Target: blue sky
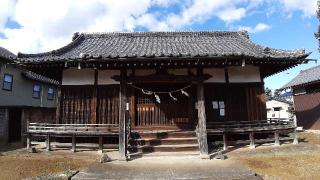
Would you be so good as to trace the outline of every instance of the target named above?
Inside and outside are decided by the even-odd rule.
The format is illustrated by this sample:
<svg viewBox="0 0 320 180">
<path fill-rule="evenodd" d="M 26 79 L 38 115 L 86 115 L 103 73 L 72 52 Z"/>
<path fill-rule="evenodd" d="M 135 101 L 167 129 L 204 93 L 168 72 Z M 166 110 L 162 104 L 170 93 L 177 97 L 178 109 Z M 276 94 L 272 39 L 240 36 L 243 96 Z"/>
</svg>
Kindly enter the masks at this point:
<svg viewBox="0 0 320 180">
<path fill-rule="evenodd" d="M 317 0 L 197 0 L 0 0 L 0 45 L 14 52 L 36 53 L 56 49 L 69 43 L 74 32 L 134 31 L 190 31 L 213 30 L 248 30 L 253 41 L 259 44 L 276 48 L 287 49 L 303 48 L 313 52 L 309 59 L 318 59 L 318 41 L 313 37 L 319 23 L 315 15 Z M 317 65 L 313 61 L 272 76 L 265 79 L 265 86 L 274 89 L 279 88 L 295 76 L 302 70 Z"/>
</svg>

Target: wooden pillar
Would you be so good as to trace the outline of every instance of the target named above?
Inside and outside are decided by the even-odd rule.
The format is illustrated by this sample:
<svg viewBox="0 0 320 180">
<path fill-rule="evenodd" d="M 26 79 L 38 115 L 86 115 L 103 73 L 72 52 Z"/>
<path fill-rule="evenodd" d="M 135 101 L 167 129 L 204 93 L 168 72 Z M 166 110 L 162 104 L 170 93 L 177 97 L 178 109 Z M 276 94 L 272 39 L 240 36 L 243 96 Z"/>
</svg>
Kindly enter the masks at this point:
<svg viewBox="0 0 320 180">
<path fill-rule="evenodd" d="M 58 87 L 57 92 L 57 97 L 56 97 L 57 99 L 56 104 L 57 102 L 56 113 L 56 124 L 58 124 L 62 121 L 60 121 L 61 116 L 60 118 L 61 106 L 62 101 L 61 98 L 61 89 L 62 88 Z"/>
<path fill-rule="evenodd" d="M 252 132 L 251 131 L 249 135 L 250 141 L 250 148 L 254 149 L 255 148 L 255 144 L 254 133 Z"/>
<path fill-rule="evenodd" d="M 295 128 L 293 135 L 294 137 L 293 144 L 298 144 L 298 136 Z"/>
<path fill-rule="evenodd" d="M 275 141 L 274 145 L 279 146 L 280 146 L 279 135 L 279 131 L 275 131 L 274 135 Z"/>
<path fill-rule="evenodd" d="M 227 150 L 228 149 L 227 140 L 226 134 L 224 132 L 223 137 L 223 150 Z"/>
<path fill-rule="evenodd" d="M 46 139 L 46 149 L 47 151 L 51 151 L 51 143 L 50 134 L 47 134 Z"/>
<path fill-rule="evenodd" d="M 99 148 L 98 152 L 101 153 L 103 153 L 103 136 L 99 136 Z"/>
<path fill-rule="evenodd" d="M 27 144 L 26 149 L 29 150 L 30 150 L 31 146 L 32 146 L 31 141 L 31 135 L 29 132 L 27 135 Z"/>
<path fill-rule="evenodd" d="M 202 80 L 201 82 L 198 82 L 197 87 L 197 103 L 198 117 L 198 121 L 197 132 L 201 158 L 209 158 L 208 153 L 207 135 L 206 126 L 206 119 L 205 106 L 204 87 Z M 198 76 L 203 74 L 202 69 L 199 68 L 198 71 Z"/>
<path fill-rule="evenodd" d="M 126 78 L 127 74 L 126 69 L 121 69 L 120 91 L 119 96 L 119 160 L 126 161 L 127 159 L 127 145 L 126 126 L 126 104 L 127 100 L 126 95 Z"/>
<path fill-rule="evenodd" d="M 72 136 L 72 146 L 71 150 L 72 152 L 76 152 L 76 136 L 74 133 Z"/>
<path fill-rule="evenodd" d="M 93 94 L 93 98 L 91 104 L 92 111 L 91 112 L 91 124 L 97 124 L 97 93 L 98 89 L 97 85 L 98 81 L 98 71 L 99 70 L 95 69 L 94 74 L 94 81 Z"/>
</svg>

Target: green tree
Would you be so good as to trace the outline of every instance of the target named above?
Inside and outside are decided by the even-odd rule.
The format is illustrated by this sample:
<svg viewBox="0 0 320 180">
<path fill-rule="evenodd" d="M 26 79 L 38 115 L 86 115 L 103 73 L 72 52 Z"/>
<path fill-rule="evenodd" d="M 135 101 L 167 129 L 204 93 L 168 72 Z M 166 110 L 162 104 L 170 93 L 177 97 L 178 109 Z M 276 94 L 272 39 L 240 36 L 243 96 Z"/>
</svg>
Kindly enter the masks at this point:
<svg viewBox="0 0 320 180">
<path fill-rule="evenodd" d="M 271 100 L 272 98 L 272 90 L 267 87 L 265 88 L 265 92 L 267 99 L 267 100 Z"/>
</svg>

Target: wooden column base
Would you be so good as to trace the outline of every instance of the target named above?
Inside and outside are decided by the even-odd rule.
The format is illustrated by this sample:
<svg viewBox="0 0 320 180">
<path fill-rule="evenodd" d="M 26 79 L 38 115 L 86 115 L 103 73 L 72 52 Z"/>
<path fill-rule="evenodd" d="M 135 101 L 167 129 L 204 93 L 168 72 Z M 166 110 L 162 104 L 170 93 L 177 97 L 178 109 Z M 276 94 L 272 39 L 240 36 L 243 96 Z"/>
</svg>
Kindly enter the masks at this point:
<svg viewBox="0 0 320 180">
<path fill-rule="evenodd" d="M 29 133 L 27 136 L 27 144 L 26 149 L 29 150 L 30 150 L 31 146 L 32 146 L 31 141 L 31 136 Z"/>
<path fill-rule="evenodd" d="M 294 137 L 293 144 L 298 144 L 299 143 L 298 140 L 298 136 L 296 130 L 294 132 Z"/>
<path fill-rule="evenodd" d="M 103 153 L 103 137 L 101 136 L 99 136 L 99 148 L 98 153 Z"/>
<path fill-rule="evenodd" d="M 71 150 L 72 152 L 76 152 L 76 136 L 74 135 L 72 135 L 72 146 Z"/>
<path fill-rule="evenodd" d="M 279 136 L 279 132 L 277 130 L 274 134 L 275 141 L 274 145 L 276 146 L 280 146 Z"/>
<path fill-rule="evenodd" d="M 228 149 L 227 140 L 226 134 L 223 134 L 223 150 L 227 150 Z"/>
<path fill-rule="evenodd" d="M 46 143 L 46 151 L 51 151 L 51 141 L 50 136 L 51 135 L 47 134 Z"/>
<path fill-rule="evenodd" d="M 252 132 L 251 131 L 249 135 L 250 139 L 250 147 L 251 149 L 255 149 L 255 144 L 254 133 Z"/>
</svg>

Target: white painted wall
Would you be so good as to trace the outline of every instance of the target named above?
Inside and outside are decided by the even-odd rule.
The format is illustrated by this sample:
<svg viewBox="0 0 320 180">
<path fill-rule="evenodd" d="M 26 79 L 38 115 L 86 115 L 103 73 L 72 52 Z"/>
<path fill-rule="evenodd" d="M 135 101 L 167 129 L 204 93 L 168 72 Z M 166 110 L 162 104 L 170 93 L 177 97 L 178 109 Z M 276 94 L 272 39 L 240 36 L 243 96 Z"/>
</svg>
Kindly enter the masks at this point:
<svg viewBox="0 0 320 180">
<path fill-rule="evenodd" d="M 208 83 L 225 83 L 226 81 L 224 68 L 204 68 L 203 71 L 204 74 L 208 74 L 212 76 L 212 77 L 205 81 L 203 82 Z"/>
<path fill-rule="evenodd" d="M 254 66 L 250 65 L 246 65 L 245 67 L 237 66 L 232 67 L 228 67 L 228 72 L 229 82 L 232 83 L 252 82 L 261 82 L 260 72 L 259 67 Z"/>
<path fill-rule="evenodd" d="M 98 73 L 98 85 L 103 85 L 116 84 L 120 84 L 120 82 L 118 81 L 114 81 L 116 80 L 112 79 L 112 76 L 119 75 L 120 75 L 120 70 L 99 70 Z"/>
<path fill-rule="evenodd" d="M 274 100 L 271 100 L 266 102 L 267 112 L 267 118 L 290 118 L 290 113 L 288 112 L 289 104 Z M 276 107 L 281 107 L 280 111 L 274 111 L 274 108 L 278 108 Z"/>
<path fill-rule="evenodd" d="M 62 85 L 93 85 L 94 83 L 94 69 L 83 69 L 79 70 L 76 68 L 71 68 L 63 70 Z"/>
</svg>

